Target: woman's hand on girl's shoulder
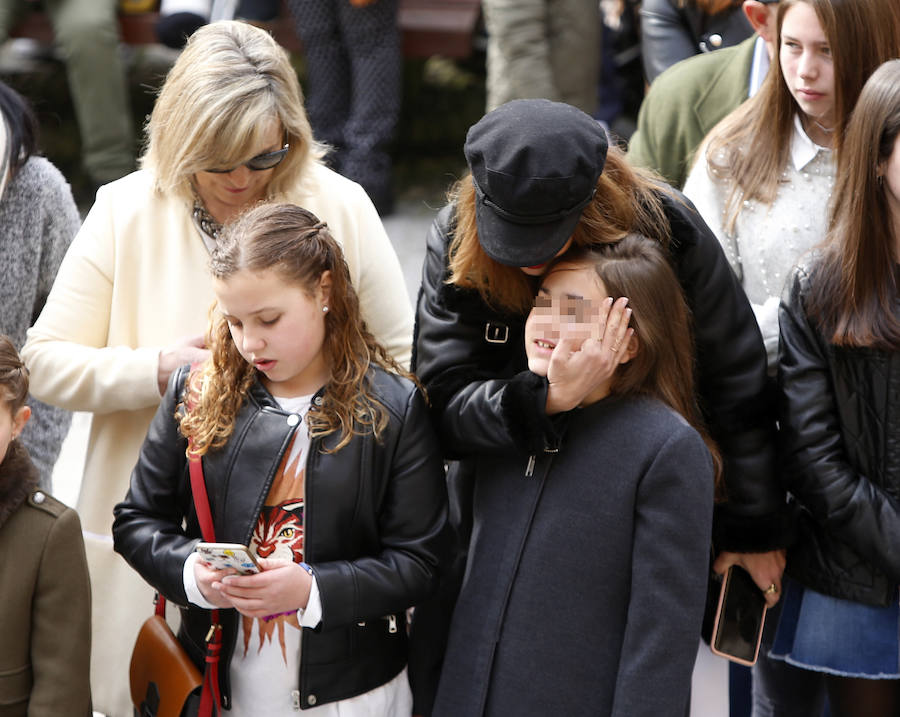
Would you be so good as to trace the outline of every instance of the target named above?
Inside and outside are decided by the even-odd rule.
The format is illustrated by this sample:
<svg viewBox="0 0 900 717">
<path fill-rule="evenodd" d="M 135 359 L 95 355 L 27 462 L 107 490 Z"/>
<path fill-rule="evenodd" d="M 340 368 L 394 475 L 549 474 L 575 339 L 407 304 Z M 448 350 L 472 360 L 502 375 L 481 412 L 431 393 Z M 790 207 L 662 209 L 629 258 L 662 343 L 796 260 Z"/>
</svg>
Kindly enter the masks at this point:
<svg viewBox="0 0 900 717">
<path fill-rule="evenodd" d="M 307 606 L 313 577 L 299 564 L 290 561 L 259 558 L 258 562 L 263 571 L 254 575 L 231 575 L 221 581 L 221 592 L 223 597 L 229 600 L 229 607 L 233 607 L 247 617 L 255 618 L 296 611 Z"/>
</svg>

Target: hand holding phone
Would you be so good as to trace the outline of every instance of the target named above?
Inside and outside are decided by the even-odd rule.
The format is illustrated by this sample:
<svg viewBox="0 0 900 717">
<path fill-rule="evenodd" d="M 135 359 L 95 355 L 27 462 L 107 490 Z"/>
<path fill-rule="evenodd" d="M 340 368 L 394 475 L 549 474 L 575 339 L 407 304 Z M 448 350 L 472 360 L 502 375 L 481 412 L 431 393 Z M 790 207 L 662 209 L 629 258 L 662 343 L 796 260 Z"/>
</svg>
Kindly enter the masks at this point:
<svg viewBox="0 0 900 717">
<path fill-rule="evenodd" d="M 767 607 L 765 596 L 755 583 L 749 573 L 737 565 L 732 565 L 725 574 L 719 596 L 718 607 L 714 624 L 710 646 L 714 653 L 744 665 L 752 665 L 756 662 L 762 635 Z"/>
<path fill-rule="evenodd" d="M 201 542 L 196 545 L 194 550 L 200 555 L 200 561 L 209 568 L 216 570 L 233 569 L 240 575 L 247 575 L 259 573 L 261 569 L 255 557 L 245 545 L 233 543 L 211 543 Z"/>
</svg>

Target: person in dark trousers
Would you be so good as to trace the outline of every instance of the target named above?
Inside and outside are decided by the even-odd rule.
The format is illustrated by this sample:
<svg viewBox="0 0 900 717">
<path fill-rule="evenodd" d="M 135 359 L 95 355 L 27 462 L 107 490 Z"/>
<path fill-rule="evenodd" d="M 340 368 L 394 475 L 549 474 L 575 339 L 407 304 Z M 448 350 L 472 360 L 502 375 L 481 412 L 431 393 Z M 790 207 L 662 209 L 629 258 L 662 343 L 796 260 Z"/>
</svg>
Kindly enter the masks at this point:
<svg viewBox="0 0 900 717">
<path fill-rule="evenodd" d="M 290 0 L 289 4 L 304 51 L 307 77 L 306 108 L 315 137 L 333 149 L 327 161 L 333 169 L 362 185 L 382 216 L 393 212 L 392 166 L 391 149 L 399 118 L 402 90 L 402 63 L 400 31 L 397 20 L 398 0 Z"/>
</svg>

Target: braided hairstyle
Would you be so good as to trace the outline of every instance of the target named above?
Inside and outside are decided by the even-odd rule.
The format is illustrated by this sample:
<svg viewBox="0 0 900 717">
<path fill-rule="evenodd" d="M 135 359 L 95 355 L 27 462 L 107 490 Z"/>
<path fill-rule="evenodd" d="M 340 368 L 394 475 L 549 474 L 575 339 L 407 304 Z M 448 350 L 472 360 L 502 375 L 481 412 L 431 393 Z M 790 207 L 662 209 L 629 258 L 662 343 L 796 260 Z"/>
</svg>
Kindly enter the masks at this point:
<svg viewBox="0 0 900 717">
<path fill-rule="evenodd" d="M 324 452 L 336 452 L 346 445 L 354 435 L 373 433 L 377 436 L 388 422 L 387 410 L 370 391 L 370 364 L 412 379 L 375 339 L 361 317 L 358 297 L 351 283 L 349 270 L 340 247 L 324 223 L 309 211 L 291 204 L 264 203 L 251 209 L 225 228 L 211 256 L 210 267 L 213 278 L 224 280 L 243 270 L 257 272 L 273 270 L 285 281 L 311 292 L 325 272 L 330 272 L 332 282 L 328 301 L 329 311 L 325 317 L 325 336 L 322 349 L 331 372 L 321 404 L 308 412 L 306 419 L 312 438 L 338 433 L 337 444 Z M 192 379 L 190 389 L 196 400 L 188 414 L 177 414 L 182 435 L 192 439 L 195 456 L 223 446 L 233 431 L 236 417 L 259 371 L 243 358 L 233 340 L 226 319 L 213 306 L 207 338 L 212 357 Z"/>
<path fill-rule="evenodd" d="M 0 399 L 6 402 L 7 407 L 13 415 L 25 404 L 29 388 L 29 378 L 28 370 L 22 361 L 12 341 L 6 335 L 0 335 Z"/>
</svg>

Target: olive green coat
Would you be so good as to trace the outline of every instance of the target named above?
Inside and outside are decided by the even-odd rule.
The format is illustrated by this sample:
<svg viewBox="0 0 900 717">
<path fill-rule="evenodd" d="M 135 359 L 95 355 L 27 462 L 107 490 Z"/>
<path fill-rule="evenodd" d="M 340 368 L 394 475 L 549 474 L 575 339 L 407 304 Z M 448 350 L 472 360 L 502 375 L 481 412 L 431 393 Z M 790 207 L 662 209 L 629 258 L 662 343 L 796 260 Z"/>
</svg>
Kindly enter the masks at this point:
<svg viewBox="0 0 900 717">
<path fill-rule="evenodd" d="M 738 45 L 691 57 L 673 65 L 655 79 L 641 105 L 636 130 L 630 140 L 627 158 L 632 165 L 656 170 L 677 189 L 682 188 L 693 160 L 694 152 L 708 132 L 723 118 L 747 99 L 756 34 Z"/>
<path fill-rule="evenodd" d="M 89 673 L 90 655 L 90 588 L 82 534 L 77 513 L 36 488 L 38 475 L 25 450 L 17 441 L 13 441 L 0 468 L 0 632 L 0 717 L 89 717 L 91 713 Z"/>
</svg>

